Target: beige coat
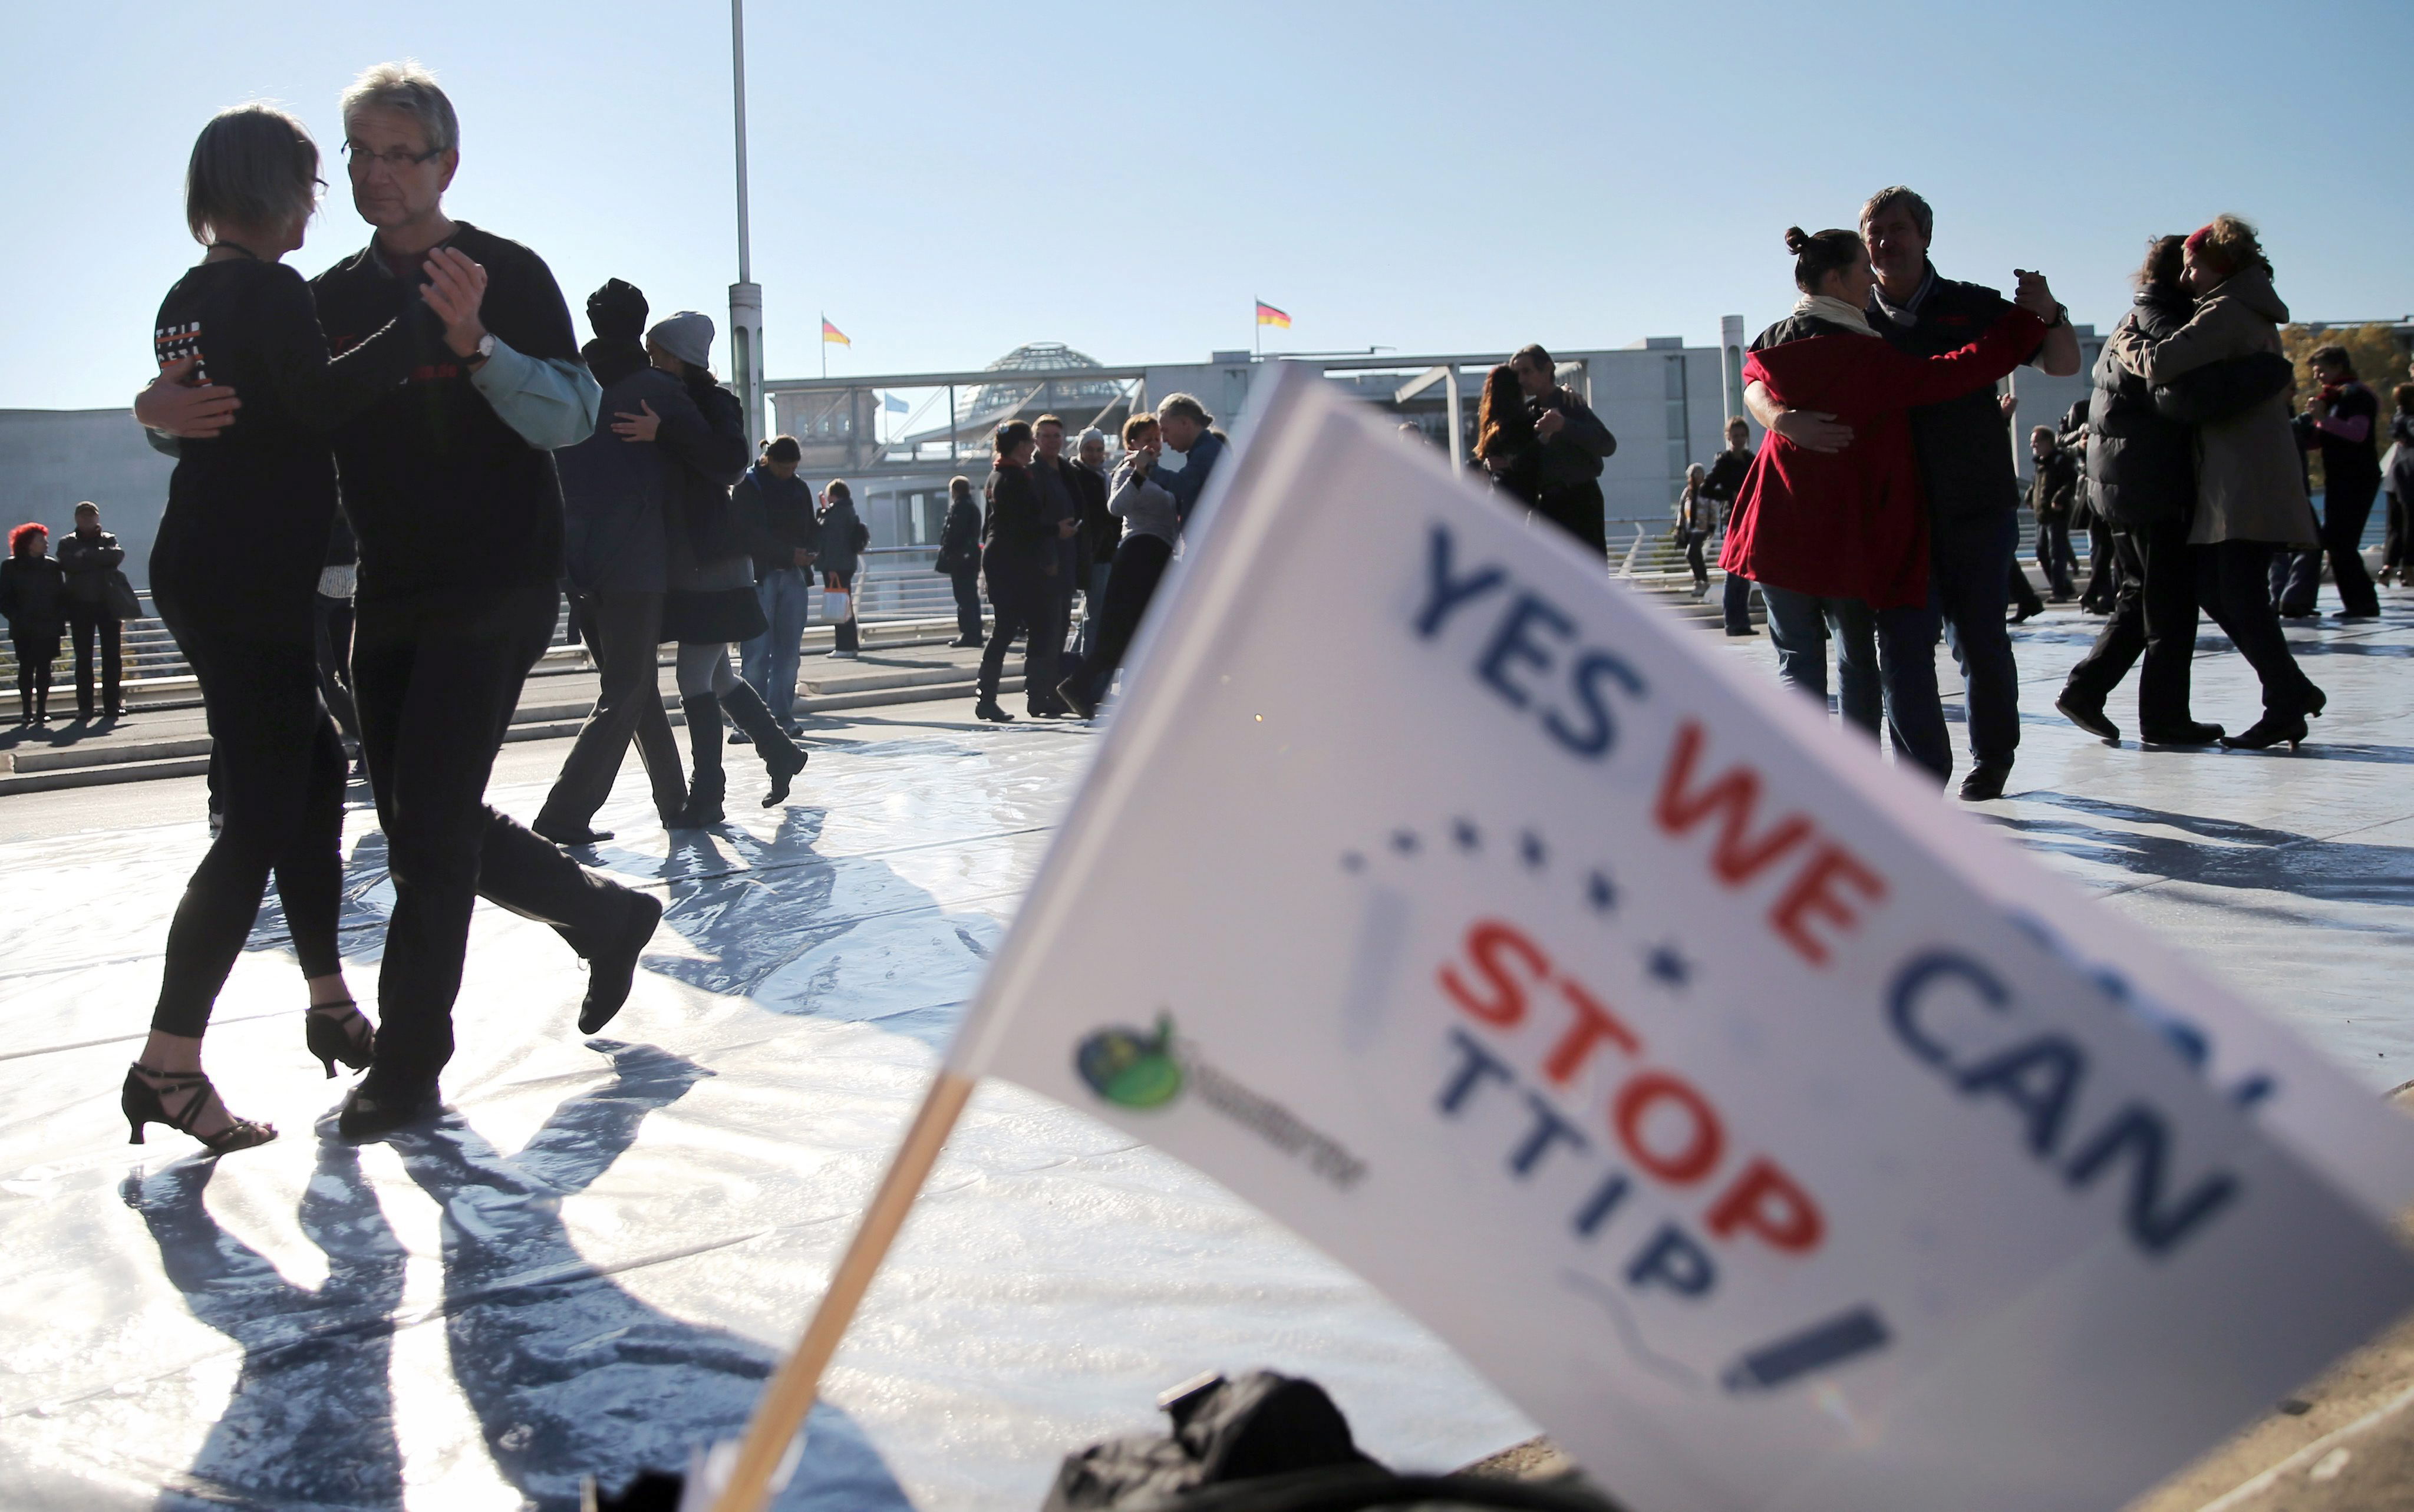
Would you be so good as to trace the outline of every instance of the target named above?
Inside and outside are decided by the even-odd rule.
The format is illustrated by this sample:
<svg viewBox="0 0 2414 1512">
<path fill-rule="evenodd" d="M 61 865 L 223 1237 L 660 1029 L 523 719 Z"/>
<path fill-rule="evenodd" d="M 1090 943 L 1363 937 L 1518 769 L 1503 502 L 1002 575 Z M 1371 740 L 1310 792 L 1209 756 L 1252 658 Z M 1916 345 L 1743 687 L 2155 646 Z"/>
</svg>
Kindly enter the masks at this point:
<svg viewBox="0 0 2414 1512">
<path fill-rule="evenodd" d="M 2189 538 L 2191 545 L 2239 541 L 2312 547 L 2318 541 L 2286 395 L 2275 395 L 2229 419 L 2197 426 L 2198 476 L 2197 504 Z M 2236 273 L 2204 299 L 2185 327 L 2159 343 L 2127 324 L 2108 343 L 2116 362 L 2154 385 L 2224 359 L 2283 349 L 2278 328 L 2289 316 L 2264 270 L 2254 268 Z"/>
</svg>

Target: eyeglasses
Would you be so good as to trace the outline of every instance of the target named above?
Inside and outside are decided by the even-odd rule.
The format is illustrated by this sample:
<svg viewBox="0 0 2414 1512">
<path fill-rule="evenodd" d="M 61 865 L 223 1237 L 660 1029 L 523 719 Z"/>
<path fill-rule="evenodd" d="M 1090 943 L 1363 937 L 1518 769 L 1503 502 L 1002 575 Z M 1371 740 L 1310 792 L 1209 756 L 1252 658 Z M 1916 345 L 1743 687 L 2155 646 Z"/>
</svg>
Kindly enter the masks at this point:
<svg viewBox="0 0 2414 1512">
<path fill-rule="evenodd" d="M 432 149 L 416 155 L 401 149 L 393 149 L 381 152 L 371 152 L 348 140 L 342 149 L 350 171 L 356 174 L 365 172 L 373 165 L 382 165 L 392 173 L 398 175 L 413 168 L 423 165 L 440 154 L 443 149 Z"/>
</svg>

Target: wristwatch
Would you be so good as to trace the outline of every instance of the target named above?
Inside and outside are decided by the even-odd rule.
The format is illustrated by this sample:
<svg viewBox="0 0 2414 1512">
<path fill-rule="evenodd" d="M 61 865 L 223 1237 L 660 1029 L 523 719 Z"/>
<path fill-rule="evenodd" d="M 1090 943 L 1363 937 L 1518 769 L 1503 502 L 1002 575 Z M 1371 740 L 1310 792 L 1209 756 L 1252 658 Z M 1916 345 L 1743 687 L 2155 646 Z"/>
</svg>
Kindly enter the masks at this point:
<svg viewBox="0 0 2414 1512">
<path fill-rule="evenodd" d="M 498 340 L 490 330 L 482 335 L 468 362 L 472 371 L 491 359 L 496 349 Z"/>
<path fill-rule="evenodd" d="M 2066 327 L 2070 322 L 2066 304 L 2058 304 L 2055 319 L 2048 324 L 2047 329 L 2050 331 Z M 485 351 L 492 338 L 490 334 L 481 346 L 482 354 Z"/>
</svg>

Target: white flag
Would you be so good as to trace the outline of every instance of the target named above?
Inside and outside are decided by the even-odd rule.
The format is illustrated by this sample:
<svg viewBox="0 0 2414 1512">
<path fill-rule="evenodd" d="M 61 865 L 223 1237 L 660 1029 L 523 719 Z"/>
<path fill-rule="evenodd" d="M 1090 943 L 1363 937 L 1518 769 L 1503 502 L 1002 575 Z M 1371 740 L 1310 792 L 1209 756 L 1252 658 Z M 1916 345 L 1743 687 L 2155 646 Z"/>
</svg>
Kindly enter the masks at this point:
<svg viewBox="0 0 2414 1512">
<path fill-rule="evenodd" d="M 1448 1340 L 1637 1510 L 2112 1507 L 2279 1397 L 2414 1300 L 2414 1273 L 2385 1223 L 2414 1193 L 2414 1142 L 2398 1118 L 2327 1063 L 1844 733 L 1603 574 L 1602 564 L 1458 481 L 1325 383 L 1287 370 L 1212 490 L 1208 529 L 1156 614 L 1136 678 L 950 1056 L 951 1071 L 1000 1075 L 1080 1106 L 1200 1167 L 1365 1277 Z"/>
</svg>

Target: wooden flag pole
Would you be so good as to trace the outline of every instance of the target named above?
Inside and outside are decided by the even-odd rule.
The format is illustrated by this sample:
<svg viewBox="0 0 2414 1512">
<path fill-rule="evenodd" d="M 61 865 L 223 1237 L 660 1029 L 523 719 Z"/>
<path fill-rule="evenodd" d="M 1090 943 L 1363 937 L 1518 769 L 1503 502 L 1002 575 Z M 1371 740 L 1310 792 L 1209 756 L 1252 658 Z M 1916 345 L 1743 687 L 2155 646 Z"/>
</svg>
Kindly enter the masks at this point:
<svg viewBox="0 0 2414 1512">
<path fill-rule="evenodd" d="M 797 1346 L 768 1383 L 750 1422 L 728 1483 L 714 1503 L 714 1512 L 760 1512 L 768 1500 L 770 1477 L 817 1398 L 821 1377 L 922 1188 L 976 1083 L 976 1078 L 942 1069 L 934 1080 L 871 1202 Z"/>
</svg>

